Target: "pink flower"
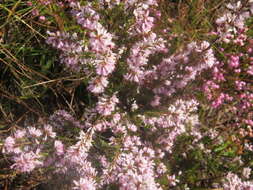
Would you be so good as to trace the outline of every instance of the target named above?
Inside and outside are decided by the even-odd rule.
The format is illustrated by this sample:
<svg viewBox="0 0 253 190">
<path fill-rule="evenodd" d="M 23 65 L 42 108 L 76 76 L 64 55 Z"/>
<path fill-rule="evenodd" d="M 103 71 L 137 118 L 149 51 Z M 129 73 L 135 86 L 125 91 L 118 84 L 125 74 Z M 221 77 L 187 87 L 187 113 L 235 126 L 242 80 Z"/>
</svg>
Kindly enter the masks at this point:
<svg viewBox="0 0 253 190">
<path fill-rule="evenodd" d="M 101 27 L 101 24 L 98 22 L 100 18 L 98 14 L 93 10 L 91 6 L 88 5 L 84 7 L 80 7 L 79 5 L 75 3 L 71 3 L 72 7 L 75 8 L 80 9 L 76 11 L 72 11 L 72 13 L 77 20 L 78 24 L 83 25 L 81 26 L 90 30 L 95 30 L 99 27 Z"/>
<path fill-rule="evenodd" d="M 111 53 L 109 53 L 100 60 L 99 59 L 96 63 L 96 73 L 99 75 L 107 76 L 108 75 L 114 70 L 116 61 L 116 57 L 115 54 Z"/>
<path fill-rule="evenodd" d="M 245 87 L 246 83 L 243 81 L 235 81 L 236 88 L 237 90 L 241 90 Z"/>
<path fill-rule="evenodd" d="M 54 145 L 54 146 L 56 150 L 56 154 L 59 156 L 63 154 L 64 152 L 64 146 L 61 141 L 57 140 L 55 140 Z"/>
<path fill-rule="evenodd" d="M 10 136 L 6 138 L 4 143 L 4 147 L 3 151 L 6 152 L 11 153 L 9 152 L 13 152 L 15 144 L 15 139 L 12 137 Z"/>
<path fill-rule="evenodd" d="M 249 125 L 252 126 L 253 126 L 253 120 L 247 119 L 249 120 L 245 120 L 244 122 Z"/>
<path fill-rule="evenodd" d="M 116 114 L 113 114 L 112 122 L 116 124 L 117 123 L 121 120 L 121 115 L 118 113 L 114 113 Z"/>
<path fill-rule="evenodd" d="M 94 127 L 96 131 L 105 131 L 107 128 L 107 124 L 106 126 L 104 122 L 100 122 L 102 123 L 97 123 L 94 125 L 92 126 Z"/>
<path fill-rule="evenodd" d="M 105 88 L 108 84 L 109 83 L 106 77 L 102 76 L 98 77 L 97 77 L 90 82 L 90 84 L 87 89 L 93 93 L 96 94 L 102 93 L 103 92 Z"/>
<path fill-rule="evenodd" d="M 176 184 L 180 181 L 178 180 L 177 180 L 175 175 L 170 176 L 168 175 L 167 177 L 169 181 L 169 185 L 172 186 L 176 186 Z"/>
<path fill-rule="evenodd" d="M 133 65 L 129 65 L 129 72 L 126 74 L 124 76 L 125 79 L 131 81 L 138 83 L 142 80 L 144 72 L 143 74 L 143 71 L 139 68 L 141 67 L 136 67 Z"/>
<path fill-rule="evenodd" d="M 89 153 L 87 153 L 92 145 L 92 135 L 90 136 L 89 134 L 85 133 L 82 131 L 80 131 L 78 139 L 80 140 L 75 144 L 71 146 L 67 149 L 66 158 L 72 163 L 80 163 L 81 160 L 85 160 L 88 154 Z"/>
<path fill-rule="evenodd" d="M 92 50 L 99 53 L 106 52 L 114 47 L 115 45 L 112 41 L 112 35 L 106 31 L 103 27 L 98 27 L 100 28 L 97 28 L 96 32 L 92 32 L 90 35 L 90 39 L 89 42 Z"/>
<path fill-rule="evenodd" d="M 163 163 L 160 163 L 157 168 L 157 173 L 160 174 L 164 174 L 167 170 L 166 164 L 165 166 Z"/>
<path fill-rule="evenodd" d="M 239 56 L 231 56 L 229 62 L 229 66 L 232 68 L 237 68 L 239 65 Z"/>
<path fill-rule="evenodd" d="M 251 66 L 253 65 L 249 66 L 247 72 L 249 75 L 253 75 L 253 66 Z"/>
<path fill-rule="evenodd" d="M 30 1 L 29 0 L 26 4 L 29 6 L 33 6 L 33 3 Z"/>
<path fill-rule="evenodd" d="M 74 181 L 75 187 L 72 189 L 79 190 L 96 190 L 96 185 L 94 181 L 95 180 L 93 180 L 89 178 L 85 178 L 81 177 L 79 180 L 79 181 L 74 180 L 73 183 Z"/>
<path fill-rule="evenodd" d="M 53 133 L 52 126 L 48 125 L 45 125 L 44 128 L 44 130 L 46 134 L 46 136 L 48 136 L 52 138 L 55 138 L 56 137 L 56 133 L 54 131 Z"/>
<path fill-rule="evenodd" d="M 37 9 L 33 9 L 32 14 L 32 15 L 37 16 L 39 15 L 39 10 Z"/>
<path fill-rule="evenodd" d="M 25 153 L 21 153 L 21 154 L 15 157 L 14 158 L 15 164 L 12 165 L 11 168 L 14 168 L 22 172 L 30 172 L 36 168 L 37 167 L 42 165 L 42 162 L 39 160 L 40 156 L 38 154 L 38 150 L 36 153 L 32 152 Z"/>
<path fill-rule="evenodd" d="M 36 137 L 40 137 L 42 134 L 42 133 L 40 129 L 36 129 L 35 127 L 28 127 L 28 131 L 30 134 L 31 135 Z"/>
<path fill-rule="evenodd" d="M 17 138 L 22 138 L 26 135 L 26 131 L 24 130 L 17 130 L 14 135 L 16 139 Z"/>
<path fill-rule="evenodd" d="M 45 16 L 41 16 L 40 15 L 39 20 L 44 21 L 46 20 L 46 17 Z"/>
<path fill-rule="evenodd" d="M 161 97 L 160 97 L 156 95 L 155 95 L 154 99 L 151 101 L 150 105 L 153 107 L 159 106 L 160 105 L 160 101 Z"/>
<path fill-rule="evenodd" d="M 128 129 L 134 132 L 138 131 L 137 130 L 137 126 L 133 124 L 129 124 L 128 126 L 127 124 Z"/>
<path fill-rule="evenodd" d="M 111 114 L 115 109 L 116 104 L 119 102 L 118 97 L 117 99 L 116 95 L 114 95 L 110 98 L 104 97 L 100 97 L 99 102 L 97 104 L 96 109 L 100 115 L 107 116 Z"/>
</svg>

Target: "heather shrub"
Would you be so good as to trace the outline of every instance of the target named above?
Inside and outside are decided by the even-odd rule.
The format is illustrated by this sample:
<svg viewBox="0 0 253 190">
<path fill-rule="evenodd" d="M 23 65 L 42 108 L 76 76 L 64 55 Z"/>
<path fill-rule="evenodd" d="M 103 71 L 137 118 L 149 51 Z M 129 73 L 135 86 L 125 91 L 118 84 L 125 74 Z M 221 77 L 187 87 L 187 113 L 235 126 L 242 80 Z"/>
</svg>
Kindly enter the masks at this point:
<svg viewBox="0 0 253 190">
<path fill-rule="evenodd" d="M 253 73 L 252 26 L 253 1 L 202 1 L 114 0 L 100 1 L 58 0 L 40 1 L 14 1 L 5 1 L 0 4 L 0 31 L 3 30 L 0 45 L 0 54 L 1 84 L 0 88 L 1 138 L 1 187 L 15 189 L 44 189 L 117 190 L 161 190 L 170 189 L 175 190 L 220 188 L 226 190 L 246 190 L 253 189 L 253 183 L 251 174 L 253 150 L 252 143 L 253 109 L 252 77 Z"/>
</svg>

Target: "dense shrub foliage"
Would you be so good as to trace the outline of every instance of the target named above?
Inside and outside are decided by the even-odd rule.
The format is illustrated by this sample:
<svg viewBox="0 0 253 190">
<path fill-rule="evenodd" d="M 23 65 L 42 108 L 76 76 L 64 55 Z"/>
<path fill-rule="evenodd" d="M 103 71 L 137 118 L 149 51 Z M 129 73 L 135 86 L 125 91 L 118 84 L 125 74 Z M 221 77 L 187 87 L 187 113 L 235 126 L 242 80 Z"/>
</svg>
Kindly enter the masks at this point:
<svg viewBox="0 0 253 190">
<path fill-rule="evenodd" d="M 253 176 L 251 170 L 253 166 L 253 30 L 253 0 L 240 0 L 189 0 L 183 1 L 161 0 L 69 0 L 59 1 L 55 0 L 23 1 L 8 0 L 0 2 L 0 68 L 1 76 L 0 87 L 1 169 L 1 189 L 67 189 L 90 190 L 187 190 L 202 189 L 253 190 Z"/>
</svg>

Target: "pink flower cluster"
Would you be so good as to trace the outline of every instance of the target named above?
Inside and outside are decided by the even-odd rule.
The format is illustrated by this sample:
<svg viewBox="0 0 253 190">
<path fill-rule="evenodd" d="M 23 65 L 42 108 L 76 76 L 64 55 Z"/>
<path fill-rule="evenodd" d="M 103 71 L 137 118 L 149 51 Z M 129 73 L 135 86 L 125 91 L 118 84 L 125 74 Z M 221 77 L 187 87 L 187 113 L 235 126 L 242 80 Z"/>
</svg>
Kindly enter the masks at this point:
<svg viewBox="0 0 253 190">
<path fill-rule="evenodd" d="M 70 6 L 72 9 L 71 13 L 77 19 L 77 23 L 81 25 L 84 31 L 78 34 L 76 33 L 65 33 L 55 32 L 57 33 L 48 32 L 50 35 L 46 42 L 61 51 L 60 60 L 65 66 L 73 71 L 85 72 L 88 76 L 92 72 L 89 67 L 95 67 L 96 75 L 91 80 L 88 89 L 92 92 L 96 94 L 102 93 L 108 84 L 108 76 L 113 72 L 117 59 L 117 55 L 112 51 L 115 46 L 113 40 L 113 35 L 107 32 L 107 30 L 99 23 L 100 17 L 91 5 L 82 6 L 78 3 L 74 2 L 70 2 Z M 87 42 L 82 39 L 87 34 L 89 39 Z"/>
<path fill-rule="evenodd" d="M 128 68 L 128 72 L 124 76 L 126 80 L 132 81 L 138 83 L 142 83 L 145 77 L 145 68 L 148 64 L 149 59 L 148 61 L 149 56 L 157 52 L 166 52 L 167 50 L 165 46 L 166 41 L 161 38 L 157 37 L 158 36 L 154 33 L 150 33 L 147 37 L 144 37 L 142 41 L 138 42 L 135 44 L 133 46 L 130 50 L 130 54 L 127 60 Z"/>
<path fill-rule="evenodd" d="M 133 190 L 137 189 L 154 190 L 162 189 L 155 181 L 155 165 L 154 161 L 155 155 L 153 150 L 147 147 L 141 148 L 143 145 L 139 138 L 136 136 L 126 136 L 123 141 L 124 143 L 119 155 L 115 159 L 112 166 L 109 162 L 104 159 L 103 162 L 104 169 L 103 170 L 103 174 L 102 178 L 105 184 L 114 183 L 116 182 L 119 186 L 119 190 Z"/>
<path fill-rule="evenodd" d="M 93 131 L 92 129 L 86 132 L 80 131 L 77 143 L 63 150 L 61 143 L 59 143 L 55 146 L 57 153 L 61 152 L 56 158 L 57 162 L 53 163 L 57 169 L 56 171 L 59 173 L 66 173 L 64 174 L 72 173 L 71 179 L 73 180 L 73 185 L 74 185 L 73 189 L 87 190 L 90 189 L 96 189 L 96 182 L 95 177 L 96 179 L 97 174 L 96 170 L 93 168 L 92 163 L 88 160 L 89 151 L 92 145 Z"/>
<path fill-rule="evenodd" d="M 245 37 L 246 39 L 245 28 L 246 30 L 245 22 L 250 16 L 250 14 L 253 14 L 253 2 L 251 2 L 245 3 L 241 1 L 237 1 L 233 3 L 228 3 L 226 8 L 227 8 L 225 13 L 220 17 L 216 20 L 216 24 L 218 25 L 217 30 L 215 33 L 219 38 L 219 40 L 224 41 L 222 42 L 228 43 L 232 42 L 239 45 L 244 45 Z"/>
<path fill-rule="evenodd" d="M 242 33 L 236 31 L 234 34 L 233 40 L 229 42 L 232 45 L 240 47 L 239 51 L 233 51 L 229 54 L 229 48 L 226 50 L 221 48 L 219 53 L 225 54 L 227 59 L 217 62 L 216 66 L 212 70 L 212 79 L 207 80 L 203 86 L 203 88 L 205 95 L 211 104 L 211 106 L 215 108 L 219 108 L 222 106 L 233 102 L 232 111 L 235 117 L 236 123 L 233 125 L 237 126 L 248 125 L 253 126 L 252 118 L 251 109 L 253 105 L 253 96 L 251 87 L 252 65 L 252 49 L 251 47 L 253 43 L 252 39 L 245 34 L 249 30 L 245 27 L 244 27 L 244 23 L 246 20 L 252 13 L 247 10 L 247 7 L 252 7 L 252 2 L 250 2 L 243 7 L 240 1 L 238 1 L 237 4 L 232 5 L 237 7 L 234 12 L 231 9 L 229 14 L 233 15 L 234 14 L 235 18 L 230 23 L 236 22 L 237 24 L 234 28 L 240 28 L 240 26 L 244 28 L 243 33 L 245 36 L 240 43 L 236 41 Z M 240 19 L 241 25 L 237 25 L 239 21 L 236 19 Z M 245 17 L 241 18 L 240 14 L 241 15 L 246 15 Z"/>
<path fill-rule="evenodd" d="M 100 114 L 104 116 L 107 116 L 112 114 L 112 113 L 115 109 L 116 104 L 119 102 L 118 97 L 117 99 L 116 95 L 114 95 L 110 98 L 102 97 L 100 97 L 96 107 L 96 111 Z"/>
<path fill-rule="evenodd" d="M 56 137 L 56 133 L 54 132 L 53 131 L 51 126 L 47 125 L 45 125 L 42 129 L 38 129 L 34 127 L 28 127 L 27 130 L 20 130 L 15 131 L 14 135 L 10 136 L 9 137 L 5 139 L 3 150 L 4 153 L 11 154 L 12 156 L 13 161 L 16 162 L 10 167 L 22 172 L 30 172 L 36 168 L 44 166 L 43 165 L 44 159 L 41 152 L 45 151 L 46 147 L 42 145 L 47 141 L 51 141 Z"/>
<path fill-rule="evenodd" d="M 47 43 L 51 45 L 55 48 L 61 51 L 60 58 L 61 63 L 65 65 L 68 68 L 76 72 L 78 71 L 82 71 L 82 65 L 89 61 L 86 59 L 82 56 L 83 52 L 87 51 L 87 47 L 84 46 L 84 41 L 79 38 L 81 37 L 78 37 L 77 33 L 73 33 L 73 34 L 57 32 L 56 33 L 50 32 L 47 33 L 51 36 L 49 36 L 47 40 Z"/>
<path fill-rule="evenodd" d="M 160 63 L 151 70 L 146 72 L 144 84 L 146 86 L 150 86 L 154 94 L 155 94 L 154 99 L 151 103 L 152 106 L 157 106 L 161 104 L 161 98 L 165 96 L 165 98 L 170 96 L 179 90 L 185 88 L 188 83 L 193 80 L 204 70 L 213 67 L 216 63 L 216 59 L 213 51 L 210 46 L 208 42 L 205 41 L 200 44 L 193 42 L 189 44 L 185 50 L 178 53 L 174 54 L 167 58 L 164 58 L 161 63 Z"/>
<path fill-rule="evenodd" d="M 194 113 L 197 109 L 198 103 L 194 100 L 185 101 L 185 100 L 178 99 L 175 103 L 170 105 L 167 112 L 163 114 L 161 114 L 157 117 L 151 117 L 149 118 L 144 116 L 140 116 L 143 120 L 145 125 L 152 126 L 151 130 L 149 135 L 152 136 L 156 135 L 154 143 L 158 146 L 156 150 L 160 153 L 159 157 L 163 158 L 166 152 L 172 153 L 172 149 L 175 141 L 177 137 L 187 131 L 187 125 L 192 125 L 192 133 L 195 137 L 197 141 L 201 136 L 198 131 L 198 127 L 199 123 L 198 118 Z"/>
<path fill-rule="evenodd" d="M 224 190 L 249 190 L 253 189 L 253 182 L 249 181 L 241 181 L 243 180 L 239 178 L 236 174 L 229 172 L 226 177 L 225 180 L 224 184 L 223 185 Z"/>
<path fill-rule="evenodd" d="M 31 172 L 37 168 L 41 168 L 50 166 L 55 168 L 55 171 L 59 173 L 72 173 L 71 177 L 73 181 L 74 189 L 95 189 L 96 184 L 95 180 L 96 172 L 87 158 L 89 149 L 90 149 L 93 135 L 93 131 L 88 129 L 87 134 L 80 130 L 80 135 L 76 144 L 66 147 L 61 140 L 56 140 L 56 133 L 52 129 L 51 125 L 45 125 L 42 129 L 34 127 L 28 127 L 27 130 L 17 130 L 13 135 L 6 138 L 4 145 L 4 153 L 11 155 L 14 164 L 10 167 L 21 172 Z"/>
<path fill-rule="evenodd" d="M 155 18 L 152 16 L 150 16 L 151 11 L 156 12 L 151 8 L 158 6 L 157 0 L 146 0 L 140 3 L 136 3 L 133 13 L 135 20 L 135 24 L 131 27 L 130 32 L 134 34 L 140 34 L 142 35 L 150 33 L 154 25 Z"/>
<path fill-rule="evenodd" d="M 85 128 L 85 124 L 82 123 L 73 117 L 71 114 L 64 110 L 57 110 L 59 111 L 55 111 L 49 118 L 49 120 L 52 126 L 53 126 L 57 129 L 61 129 L 66 126 L 67 127 L 73 126 L 72 127 Z"/>
<path fill-rule="evenodd" d="M 96 94 L 102 93 L 108 84 L 108 76 L 114 71 L 117 58 L 116 54 L 112 52 L 115 46 L 113 40 L 113 35 L 108 32 L 105 27 L 104 27 L 99 23 L 100 17 L 92 7 L 91 5 L 81 6 L 77 3 L 71 3 L 72 10 L 72 14 L 76 19 L 78 23 L 85 29 L 87 30 L 89 38 L 89 51 L 95 54 L 95 59 L 92 61 L 95 66 L 97 76 L 92 79 L 88 88 L 90 91 Z"/>
<path fill-rule="evenodd" d="M 216 42 L 222 46 L 227 43 L 242 48 L 235 51 L 226 46 L 226 54 L 223 48 L 218 49 L 225 58 L 220 60 L 211 44 L 207 41 L 191 42 L 179 51 L 173 52 L 169 51 L 170 43 L 164 38 L 160 32 L 155 33 L 156 21 L 160 16 L 159 1 L 153 0 L 132 0 L 128 1 L 112 0 L 106 0 L 93 3 L 87 2 L 81 5 L 78 1 L 68 1 L 67 5 L 79 28 L 79 32 L 49 32 L 47 43 L 60 51 L 60 61 L 73 72 L 82 72 L 86 74 L 88 83 L 87 88 L 91 93 L 96 95 L 92 104 L 87 105 L 80 121 L 64 110 L 58 110 L 49 119 L 48 124 L 41 127 L 28 127 L 22 130 L 16 130 L 13 135 L 6 138 L 4 144 L 4 153 L 10 155 L 14 164 L 10 167 L 21 172 L 31 172 L 37 168 L 49 167 L 53 168 L 55 173 L 67 175 L 72 183 L 70 188 L 84 190 L 107 189 L 112 185 L 121 190 L 158 190 L 167 189 L 173 186 L 181 185 L 179 179 L 182 172 L 173 171 L 170 167 L 170 162 L 177 140 L 184 135 L 191 138 L 192 145 L 187 146 L 185 150 L 196 148 L 211 156 L 210 152 L 201 141 L 205 135 L 212 140 L 217 139 L 223 142 L 223 138 L 218 138 L 219 134 L 215 128 L 202 130 L 198 110 L 200 104 L 193 95 L 179 93 L 184 91 L 191 82 L 196 82 L 204 71 L 211 71 L 202 89 L 209 103 L 206 107 L 217 110 L 227 103 L 234 102 L 229 106 L 233 119 L 233 125 L 248 125 L 247 130 L 252 131 L 253 122 L 252 117 L 253 97 L 251 81 L 253 70 L 253 40 L 246 35 L 247 29 L 244 24 L 246 20 L 252 13 L 253 4 L 250 0 L 245 9 L 240 1 L 228 4 L 226 13 L 216 20 L 218 27 L 214 34 L 220 37 Z M 134 21 L 129 28 L 126 44 L 117 44 L 122 41 L 114 36 L 105 26 L 104 22 L 103 7 L 108 6 L 110 10 L 121 5 L 125 6 L 123 11 Z M 253 188 L 252 181 L 243 182 L 237 175 L 229 172 L 223 185 L 224 190 L 244 190 Z M 120 90 L 128 91 L 124 89 L 126 84 L 135 87 L 129 90 L 129 97 L 122 96 Z M 149 97 L 148 108 L 144 107 L 139 100 Z M 244 176 L 250 177 L 250 168 L 244 170 Z M 161 179 L 166 180 L 166 185 L 160 183 Z M 252 151 L 252 144 L 245 145 Z M 119 73 L 112 73 L 119 68 Z M 151 94 L 141 93 L 146 90 Z M 120 85 L 117 76 L 122 80 Z M 109 80 L 111 88 L 106 89 L 109 85 Z M 246 132 L 241 130 L 241 135 Z M 183 151 L 182 158 L 186 155 Z"/>
</svg>

